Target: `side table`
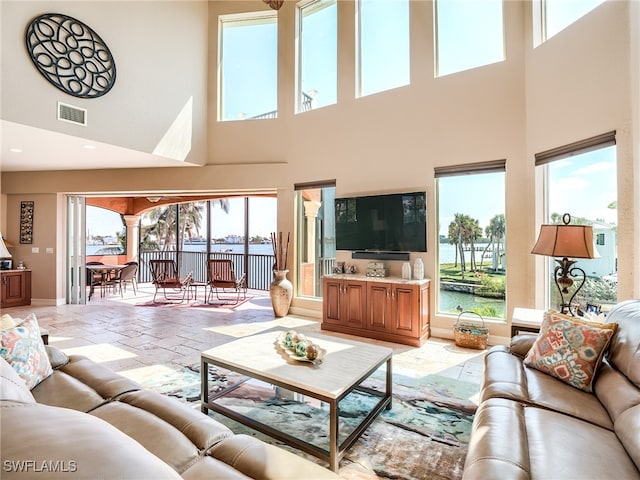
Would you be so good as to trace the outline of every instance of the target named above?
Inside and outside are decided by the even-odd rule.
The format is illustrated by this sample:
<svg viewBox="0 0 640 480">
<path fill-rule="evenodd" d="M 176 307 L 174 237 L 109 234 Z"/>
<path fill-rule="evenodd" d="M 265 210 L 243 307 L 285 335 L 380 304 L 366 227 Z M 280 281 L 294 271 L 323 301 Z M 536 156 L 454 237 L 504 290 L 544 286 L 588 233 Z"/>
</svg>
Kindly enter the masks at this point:
<svg viewBox="0 0 640 480">
<path fill-rule="evenodd" d="M 544 318 L 545 311 L 543 310 L 516 307 L 512 316 L 511 329 L 511 335 L 512 337 L 522 332 L 532 333 L 536 334 L 539 332 L 541 324 Z"/>
</svg>

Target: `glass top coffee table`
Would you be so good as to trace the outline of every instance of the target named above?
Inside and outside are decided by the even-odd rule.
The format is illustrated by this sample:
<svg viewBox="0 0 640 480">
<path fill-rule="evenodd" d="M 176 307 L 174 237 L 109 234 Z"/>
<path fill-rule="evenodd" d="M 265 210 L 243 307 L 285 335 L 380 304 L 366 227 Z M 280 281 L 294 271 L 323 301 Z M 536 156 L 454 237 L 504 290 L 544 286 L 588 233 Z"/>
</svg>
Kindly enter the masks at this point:
<svg viewBox="0 0 640 480">
<path fill-rule="evenodd" d="M 201 356 L 201 409 L 204 414 L 210 409 L 328 462 L 331 469 L 337 471 L 339 462 L 345 452 L 362 434 L 384 408 L 391 409 L 392 385 L 392 349 L 346 339 L 318 334 L 309 334 L 308 338 L 326 351 L 321 364 L 292 360 L 276 343 L 281 331 L 273 331 L 236 340 L 203 352 Z M 208 377 L 209 364 L 242 374 L 246 379 L 212 395 L 209 394 Z M 278 415 L 286 408 L 295 410 L 290 418 L 311 421 L 313 430 L 324 428 L 326 432 L 322 431 L 311 440 L 291 427 L 297 420 L 269 422 L 269 416 L 260 416 L 259 411 L 278 408 Z M 379 368 L 384 375 L 383 388 L 375 388 L 365 384 Z M 259 398 L 250 408 L 241 404 L 246 396 L 236 391 L 242 388 L 250 389 L 249 396 Z"/>
</svg>

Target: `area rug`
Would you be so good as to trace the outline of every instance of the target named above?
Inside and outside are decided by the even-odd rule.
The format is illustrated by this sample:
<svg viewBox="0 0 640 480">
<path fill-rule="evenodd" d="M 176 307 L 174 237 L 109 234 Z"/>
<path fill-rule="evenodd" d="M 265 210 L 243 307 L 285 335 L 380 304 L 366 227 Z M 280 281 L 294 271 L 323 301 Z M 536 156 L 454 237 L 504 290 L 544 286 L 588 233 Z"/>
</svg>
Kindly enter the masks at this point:
<svg viewBox="0 0 640 480">
<path fill-rule="evenodd" d="M 155 302 L 151 301 L 136 304 L 136 306 L 149 307 L 178 308 L 218 309 L 235 309 L 251 301 L 253 297 L 248 296 L 244 299 L 241 299 L 237 304 L 232 300 L 215 300 L 215 302 L 207 303 L 203 300 L 192 301 L 186 300 L 181 303 L 175 301 L 159 300 Z"/>
<path fill-rule="evenodd" d="M 376 478 L 405 480 L 422 479 L 432 480 L 461 479 L 476 404 L 470 399 L 479 392 L 479 385 L 436 375 L 426 375 L 418 379 L 393 372 L 393 408 L 382 413 L 348 451 L 340 463 L 339 476 L 352 480 L 367 480 Z M 295 402 L 288 393 L 257 381 L 251 380 L 226 396 L 224 401 L 256 420 L 286 429 L 289 433 L 312 443 L 327 444 L 326 431 L 328 407 Z M 199 408 L 200 392 L 200 365 L 186 366 L 182 371 L 150 378 L 143 382 L 148 388 L 193 404 L 193 408 Z M 350 432 L 350 425 L 366 412 L 373 400 L 363 393 L 346 398 L 341 404 L 340 431 Z M 209 373 L 209 393 L 214 394 L 245 379 L 241 375 L 211 366 Z M 211 411 L 210 415 L 236 432 L 252 435 L 321 463 L 316 459 Z M 384 389 L 384 372 L 379 371 L 367 381 L 367 386 L 380 390 Z"/>
</svg>

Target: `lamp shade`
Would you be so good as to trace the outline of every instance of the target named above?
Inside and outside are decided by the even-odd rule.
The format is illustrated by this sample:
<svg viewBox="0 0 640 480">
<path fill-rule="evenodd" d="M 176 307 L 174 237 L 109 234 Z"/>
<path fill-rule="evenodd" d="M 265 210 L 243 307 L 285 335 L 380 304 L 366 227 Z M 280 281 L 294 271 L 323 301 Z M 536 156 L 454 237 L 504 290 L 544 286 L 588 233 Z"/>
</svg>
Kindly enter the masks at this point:
<svg viewBox="0 0 640 480">
<path fill-rule="evenodd" d="M 597 253 L 594 246 L 593 233 L 592 227 L 587 225 L 580 225 L 555 224 L 551 225 L 541 225 L 540 232 L 537 241 L 530 253 L 541 255 L 556 257 L 587 258 L 597 258 Z"/>
<path fill-rule="evenodd" d="M 7 248 L 5 244 L 1 234 L 0 235 L 0 258 L 10 258 L 12 257 Z"/>
</svg>

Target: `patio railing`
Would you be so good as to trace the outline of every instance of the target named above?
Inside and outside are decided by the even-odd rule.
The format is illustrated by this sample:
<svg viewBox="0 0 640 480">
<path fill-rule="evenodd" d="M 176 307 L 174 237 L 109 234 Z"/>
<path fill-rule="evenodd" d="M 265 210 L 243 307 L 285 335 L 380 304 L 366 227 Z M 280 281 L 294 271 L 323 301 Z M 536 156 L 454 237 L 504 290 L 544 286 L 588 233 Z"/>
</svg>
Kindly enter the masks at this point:
<svg viewBox="0 0 640 480">
<path fill-rule="evenodd" d="M 171 251 L 152 251 L 150 252 L 140 252 L 139 276 L 138 281 L 142 283 L 151 282 L 150 259 L 170 259 L 177 262 L 181 278 L 191 272 L 196 282 L 207 282 L 207 252 Z M 274 255 L 256 254 L 245 255 L 241 253 L 213 252 L 208 255 L 212 259 L 230 259 L 233 263 L 236 276 L 240 277 L 245 271 L 245 256 L 247 260 L 247 287 L 251 289 L 268 290 L 273 277 L 272 270 L 275 260 Z"/>
</svg>

